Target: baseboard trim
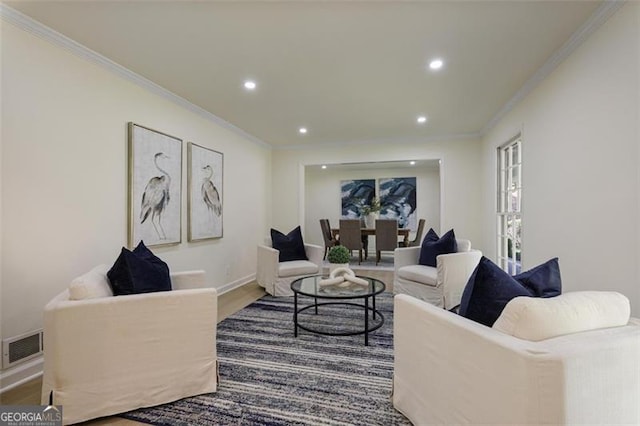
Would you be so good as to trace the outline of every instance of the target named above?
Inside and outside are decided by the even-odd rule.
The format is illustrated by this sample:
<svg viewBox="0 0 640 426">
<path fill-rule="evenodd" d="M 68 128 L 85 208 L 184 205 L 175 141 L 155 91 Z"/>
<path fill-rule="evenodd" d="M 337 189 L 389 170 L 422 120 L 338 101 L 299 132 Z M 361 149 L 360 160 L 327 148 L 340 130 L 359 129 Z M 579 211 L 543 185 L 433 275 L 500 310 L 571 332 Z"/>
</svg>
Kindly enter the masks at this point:
<svg viewBox="0 0 640 426">
<path fill-rule="evenodd" d="M 1 372 L 0 373 L 0 394 L 15 388 L 39 377 L 43 375 L 43 364 L 44 360 L 42 355 L 29 361 Z"/>
<path fill-rule="evenodd" d="M 256 274 L 252 274 L 247 276 L 226 284 L 222 286 L 217 288 L 218 296 L 228 292 L 247 284 L 256 280 Z"/>
</svg>

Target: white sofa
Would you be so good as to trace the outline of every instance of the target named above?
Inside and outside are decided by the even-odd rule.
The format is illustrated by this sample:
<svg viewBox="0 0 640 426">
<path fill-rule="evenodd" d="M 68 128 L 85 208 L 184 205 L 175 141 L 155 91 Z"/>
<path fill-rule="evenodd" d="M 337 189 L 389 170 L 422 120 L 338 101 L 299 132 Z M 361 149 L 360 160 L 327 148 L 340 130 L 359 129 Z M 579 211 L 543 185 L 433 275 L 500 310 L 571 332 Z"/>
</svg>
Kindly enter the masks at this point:
<svg viewBox="0 0 640 426">
<path fill-rule="evenodd" d="M 482 257 L 482 253 L 478 250 L 471 249 L 471 241 L 464 239 L 456 239 L 458 252 L 436 256 L 437 266 L 433 267 L 419 264 L 421 246 L 396 249 L 394 253 L 394 294 L 406 294 L 428 302 L 436 306 L 451 309 L 459 304 L 463 290 L 470 276 Z"/>
<path fill-rule="evenodd" d="M 171 274 L 172 291 L 112 297 L 106 276 L 108 266 L 102 265 L 75 280 L 68 289 L 57 296 L 46 305 L 44 313 L 44 370 L 41 403 L 63 405 L 63 423 L 69 424 L 149 406 L 154 406 L 190 396 L 216 391 L 217 382 L 216 330 L 217 326 L 217 294 L 215 288 L 205 288 L 204 271 L 194 271 Z"/>
<path fill-rule="evenodd" d="M 291 283 L 298 278 L 311 275 L 321 274 L 324 249 L 320 246 L 309 244 L 304 244 L 306 254 L 309 260 L 299 260 L 284 262 L 279 262 L 279 251 L 272 247 L 271 238 L 267 237 L 264 245 L 259 245 L 257 251 L 257 265 L 256 280 L 259 285 L 263 287 L 268 294 L 275 296 L 292 296 L 293 292 L 290 287 Z"/>
<path fill-rule="evenodd" d="M 485 326 L 409 296 L 397 295 L 394 304 L 394 406 L 416 425 L 447 424 L 640 424 L 640 319 L 630 318 L 627 306 L 625 325 L 576 332 L 536 341 L 525 340 Z M 519 329 L 529 334 L 532 327 L 539 330 L 551 327 L 558 321 L 549 321 L 543 326 L 522 327 L 516 323 L 518 318 L 526 320 L 528 307 L 505 317 L 512 330 Z M 595 309 L 588 309 L 585 323 L 589 329 Z M 540 323 L 549 317 L 547 310 L 539 310 Z M 574 324 L 560 333 L 579 329 Z M 578 311 L 572 311 L 564 317 L 571 318 Z"/>
</svg>

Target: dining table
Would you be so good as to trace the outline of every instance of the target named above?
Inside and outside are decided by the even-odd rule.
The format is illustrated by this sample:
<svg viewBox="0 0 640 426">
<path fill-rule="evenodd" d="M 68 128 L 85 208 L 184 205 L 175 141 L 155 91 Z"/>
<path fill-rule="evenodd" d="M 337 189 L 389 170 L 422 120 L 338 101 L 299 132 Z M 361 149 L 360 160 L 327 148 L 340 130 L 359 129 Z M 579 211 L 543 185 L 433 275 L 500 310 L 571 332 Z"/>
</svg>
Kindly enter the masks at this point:
<svg viewBox="0 0 640 426">
<path fill-rule="evenodd" d="M 367 258 L 368 242 L 368 236 L 375 236 L 376 228 L 361 228 L 361 232 L 363 244 L 364 254 L 365 252 L 365 258 Z M 409 238 L 410 228 L 398 228 L 398 236 L 404 237 L 398 246 L 408 246 Z M 338 239 L 339 235 L 339 228 L 332 228 L 331 230 L 333 239 Z"/>
</svg>

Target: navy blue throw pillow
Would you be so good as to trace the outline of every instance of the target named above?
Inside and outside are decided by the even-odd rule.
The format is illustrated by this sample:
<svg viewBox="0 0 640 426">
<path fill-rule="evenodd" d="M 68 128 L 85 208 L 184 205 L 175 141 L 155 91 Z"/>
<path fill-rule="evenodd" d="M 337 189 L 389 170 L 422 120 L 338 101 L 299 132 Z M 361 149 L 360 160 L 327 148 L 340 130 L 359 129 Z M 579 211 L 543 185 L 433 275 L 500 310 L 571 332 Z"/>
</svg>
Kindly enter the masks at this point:
<svg viewBox="0 0 640 426">
<path fill-rule="evenodd" d="M 530 296 L 530 292 L 526 288 L 507 273 L 488 259 L 483 256 L 466 285 L 462 295 L 460 307 L 458 312 L 460 315 L 490 327 L 497 319 L 508 302 L 512 299 L 519 296 Z"/>
<path fill-rule="evenodd" d="M 153 254 L 141 241 L 137 247 L 131 251 L 123 247 L 119 256 L 112 267 L 107 274 L 113 292 L 115 296 L 121 295 L 145 293 L 161 291 L 170 291 L 172 288 L 167 264 Z"/>
<path fill-rule="evenodd" d="M 436 267 L 436 259 L 438 255 L 453 253 L 457 252 L 457 244 L 455 234 L 453 228 L 441 237 L 438 237 L 437 233 L 431 228 L 423 240 L 421 247 L 419 262 L 422 265 Z"/>
<path fill-rule="evenodd" d="M 284 262 L 298 260 L 308 260 L 305 249 L 300 227 L 300 225 L 286 235 L 275 229 L 271 229 L 272 247 L 279 251 L 279 262 Z"/>
<path fill-rule="evenodd" d="M 483 256 L 470 278 L 463 292 L 458 313 L 465 317 L 490 327 L 494 324 L 509 301 L 518 296 L 539 297 L 552 297 L 560 294 L 561 286 L 559 268 L 557 258 L 551 260 L 537 267 L 513 277 L 499 267 L 487 258 Z"/>
<path fill-rule="evenodd" d="M 560 295 L 562 291 L 561 280 L 558 258 L 556 257 L 538 266 L 512 277 L 518 281 L 529 290 L 533 297 L 552 297 Z"/>
<path fill-rule="evenodd" d="M 434 228 L 430 228 L 423 240 L 423 244 L 425 240 L 426 241 L 435 241 L 439 240 L 440 237 L 437 234 L 433 229 Z"/>
</svg>

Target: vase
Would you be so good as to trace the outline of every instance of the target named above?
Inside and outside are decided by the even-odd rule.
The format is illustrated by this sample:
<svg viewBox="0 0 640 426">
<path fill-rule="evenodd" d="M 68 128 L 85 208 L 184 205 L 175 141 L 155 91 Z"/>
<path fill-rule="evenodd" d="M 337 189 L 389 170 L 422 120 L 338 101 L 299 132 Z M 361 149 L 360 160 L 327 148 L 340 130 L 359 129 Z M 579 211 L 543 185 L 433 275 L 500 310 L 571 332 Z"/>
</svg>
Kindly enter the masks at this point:
<svg viewBox="0 0 640 426">
<path fill-rule="evenodd" d="M 371 212 L 373 213 L 370 213 L 364 217 L 365 225 L 366 228 L 371 228 L 371 229 L 375 228 L 375 223 L 378 217 L 378 215 L 379 214 Z"/>
<path fill-rule="evenodd" d="M 349 267 L 349 263 L 330 263 L 329 266 L 329 271 L 328 275 L 330 275 L 335 269 L 340 268 L 347 268 Z"/>
</svg>

